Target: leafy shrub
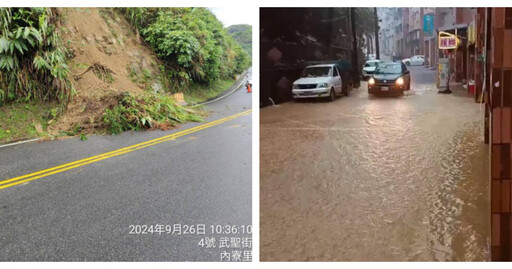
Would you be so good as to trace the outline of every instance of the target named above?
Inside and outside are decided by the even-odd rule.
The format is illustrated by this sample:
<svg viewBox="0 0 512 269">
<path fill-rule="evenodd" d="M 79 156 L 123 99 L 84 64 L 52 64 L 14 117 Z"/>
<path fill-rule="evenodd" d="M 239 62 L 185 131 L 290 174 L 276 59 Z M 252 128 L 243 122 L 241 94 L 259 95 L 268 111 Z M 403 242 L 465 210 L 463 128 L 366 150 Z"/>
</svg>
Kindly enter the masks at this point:
<svg viewBox="0 0 512 269">
<path fill-rule="evenodd" d="M 174 87 L 180 87 L 191 83 L 210 84 L 222 78 L 232 77 L 241 72 L 250 65 L 250 57 L 227 32 L 223 27 L 221 22 L 207 8 L 122 8 L 123 12 L 133 25 L 137 28 L 141 35 L 151 48 L 155 51 L 166 67 L 166 72 Z"/>
<path fill-rule="evenodd" d="M 161 94 L 156 94 L 151 92 L 147 92 L 143 94 L 135 96 L 128 93 L 123 93 L 120 97 L 118 104 L 109 109 L 106 109 L 103 116 L 103 120 L 108 132 L 112 134 L 117 134 L 127 130 L 154 129 L 167 129 L 179 123 L 183 123 L 192 121 L 200 123 L 203 119 L 200 111 L 184 107 L 176 104 L 173 98 L 169 96 Z"/>
<path fill-rule="evenodd" d="M 62 45 L 57 27 L 59 20 L 57 9 L 53 8 L 0 8 L 0 104 L 15 100 L 23 100 L 40 99 L 44 100 L 55 99 L 62 101 L 68 101 L 73 91 L 73 87 L 68 77 L 69 70 L 66 64 L 67 51 Z"/>
</svg>

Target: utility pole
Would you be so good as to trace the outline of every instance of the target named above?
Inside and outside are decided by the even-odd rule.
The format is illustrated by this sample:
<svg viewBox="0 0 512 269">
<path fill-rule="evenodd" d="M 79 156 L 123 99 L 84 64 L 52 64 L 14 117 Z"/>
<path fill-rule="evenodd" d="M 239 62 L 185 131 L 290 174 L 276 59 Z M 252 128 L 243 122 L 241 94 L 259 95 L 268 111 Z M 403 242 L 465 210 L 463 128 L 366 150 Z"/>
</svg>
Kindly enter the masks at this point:
<svg viewBox="0 0 512 269">
<path fill-rule="evenodd" d="M 380 59 L 380 55 L 379 40 L 379 27 L 378 20 L 377 9 L 378 8 L 374 7 L 374 23 L 375 23 L 374 27 L 375 33 L 375 43 L 376 59 Z"/>
<path fill-rule="evenodd" d="M 352 62 L 353 70 L 355 77 L 359 78 L 359 71 L 358 56 L 357 37 L 356 33 L 355 12 L 355 8 L 349 8 L 350 11 L 349 16 L 350 14 L 350 19 L 352 38 L 352 47 L 353 51 L 352 56 Z"/>
<path fill-rule="evenodd" d="M 370 46 L 370 52 L 371 50 L 370 54 L 374 54 L 375 52 L 373 40 L 374 40 L 373 36 L 371 34 L 367 34 Z"/>
</svg>

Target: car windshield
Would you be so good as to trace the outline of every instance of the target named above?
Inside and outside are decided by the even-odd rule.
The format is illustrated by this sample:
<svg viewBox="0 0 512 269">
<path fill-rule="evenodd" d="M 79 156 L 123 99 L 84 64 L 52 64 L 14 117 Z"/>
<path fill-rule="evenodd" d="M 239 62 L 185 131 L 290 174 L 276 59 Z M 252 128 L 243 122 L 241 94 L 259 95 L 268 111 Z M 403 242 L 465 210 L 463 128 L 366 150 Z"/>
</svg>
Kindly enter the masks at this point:
<svg viewBox="0 0 512 269">
<path fill-rule="evenodd" d="M 331 67 L 309 67 L 304 70 L 302 77 L 328 77 L 331 69 Z"/>
<path fill-rule="evenodd" d="M 366 62 L 365 65 L 365 67 L 372 67 L 377 66 L 378 62 Z"/>
<path fill-rule="evenodd" d="M 402 72 L 400 64 L 380 64 L 376 69 L 375 73 L 378 74 L 399 74 Z"/>
</svg>

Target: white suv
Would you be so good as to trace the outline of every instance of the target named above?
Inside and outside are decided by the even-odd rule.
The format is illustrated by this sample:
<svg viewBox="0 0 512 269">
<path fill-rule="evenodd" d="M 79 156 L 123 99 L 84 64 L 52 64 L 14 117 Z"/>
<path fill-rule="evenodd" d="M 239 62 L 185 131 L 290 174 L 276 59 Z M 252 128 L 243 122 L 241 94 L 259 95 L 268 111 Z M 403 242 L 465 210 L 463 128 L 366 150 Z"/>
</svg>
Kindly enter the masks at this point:
<svg viewBox="0 0 512 269">
<path fill-rule="evenodd" d="M 322 64 L 320 65 L 315 65 L 306 67 L 300 79 L 296 80 L 293 84 L 292 94 L 294 99 L 301 98 L 310 98 L 327 97 L 330 101 L 334 101 L 337 94 L 342 94 L 342 82 L 341 75 L 338 68 L 335 64 Z"/>
</svg>

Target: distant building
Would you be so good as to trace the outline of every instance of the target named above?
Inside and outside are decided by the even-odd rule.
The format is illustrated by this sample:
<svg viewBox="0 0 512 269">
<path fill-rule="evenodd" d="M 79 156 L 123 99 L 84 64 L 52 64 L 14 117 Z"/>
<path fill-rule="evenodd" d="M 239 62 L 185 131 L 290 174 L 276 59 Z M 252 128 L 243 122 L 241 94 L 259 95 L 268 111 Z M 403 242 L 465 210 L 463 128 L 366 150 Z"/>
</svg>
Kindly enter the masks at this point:
<svg viewBox="0 0 512 269">
<path fill-rule="evenodd" d="M 422 28 L 423 8 L 409 8 L 409 27 L 408 31 L 406 35 L 406 44 L 408 55 L 408 57 L 415 55 L 422 55 L 424 51 L 423 50 L 423 32 Z"/>
<path fill-rule="evenodd" d="M 474 62 L 476 58 L 474 56 L 474 42 L 468 39 L 468 28 L 474 28 L 474 24 L 476 12 L 476 8 L 429 8 L 413 7 L 411 8 L 379 8 L 380 30 L 379 37 L 381 52 L 389 58 L 394 53 L 400 58 L 408 58 L 414 55 L 424 55 L 426 60 L 425 67 L 435 69 L 439 58 L 449 58 L 451 68 L 455 74 L 455 82 L 467 83 L 468 79 L 474 72 Z M 438 49 L 438 35 L 439 31 L 457 34 L 462 42 L 458 49 L 447 55 L 444 51 Z"/>
</svg>

